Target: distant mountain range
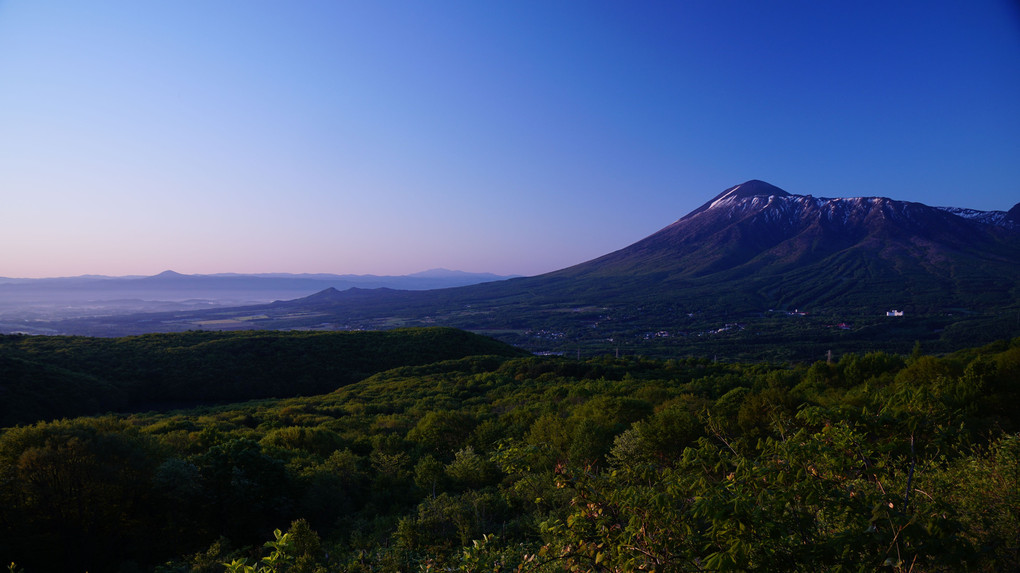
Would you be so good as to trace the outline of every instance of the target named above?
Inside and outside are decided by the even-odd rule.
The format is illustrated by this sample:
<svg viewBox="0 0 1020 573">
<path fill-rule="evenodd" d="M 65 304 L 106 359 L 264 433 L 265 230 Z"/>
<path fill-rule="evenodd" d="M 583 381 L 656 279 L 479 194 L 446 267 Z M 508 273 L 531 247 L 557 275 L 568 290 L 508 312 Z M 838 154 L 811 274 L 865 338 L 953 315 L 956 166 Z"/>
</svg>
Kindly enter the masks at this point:
<svg viewBox="0 0 1020 573">
<path fill-rule="evenodd" d="M 144 329 L 180 329 L 197 325 L 230 328 L 383 328 L 401 325 L 443 324 L 491 333 L 526 347 L 562 349 L 589 343 L 606 347 L 657 337 L 694 343 L 720 333 L 749 330 L 745 324 L 779 315 L 818 316 L 844 325 L 853 322 L 860 337 L 922 338 L 940 335 L 963 317 L 982 316 L 1006 325 L 985 330 L 984 335 L 1020 333 L 1011 327 L 1014 309 L 1020 312 L 1020 204 L 1007 211 L 980 211 L 950 207 L 933 207 L 881 197 L 828 198 L 791 194 L 765 182 L 753 180 L 728 189 L 669 226 L 632 245 L 593 260 L 547 274 L 440 290 L 414 291 L 358 285 L 354 288 L 333 287 L 300 299 L 239 309 L 233 314 L 260 317 L 234 323 L 222 310 L 170 317 L 150 316 L 101 328 L 83 322 L 58 325 L 61 330 L 122 334 Z M 871 321 L 895 308 L 909 317 L 932 317 L 922 325 L 908 318 L 898 324 L 913 324 L 909 333 L 869 332 Z"/>
<path fill-rule="evenodd" d="M 442 269 L 434 269 L 403 276 L 309 274 L 230 274 L 186 275 L 169 270 L 154 276 L 137 276 L 115 277 L 92 275 L 40 279 L 0 278 L 0 332 L 19 331 L 35 332 L 39 321 L 163 311 L 199 310 L 214 307 L 248 305 L 300 298 L 325 289 L 382 288 L 417 290 L 448 288 L 510 278 L 489 273 L 472 273 Z"/>
<path fill-rule="evenodd" d="M 150 292 L 169 296 L 173 299 L 194 298 L 193 294 L 215 291 L 262 293 L 270 291 L 311 293 L 328 288 L 346 289 L 351 287 L 370 288 L 389 288 L 411 290 L 423 290 L 461 286 L 511 278 L 489 273 L 472 273 L 442 269 L 433 269 L 412 274 L 397 276 L 271 273 L 267 274 L 237 274 L 233 273 L 186 275 L 169 270 L 153 276 L 136 276 L 114 277 L 95 275 L 34 279 L 0 277 L 0 295 L 11 293 L 24 293 L 35 295 L 57 291 L 73 291 L 83 293 L 128 293 L 147 297 Z"/>
</svg>

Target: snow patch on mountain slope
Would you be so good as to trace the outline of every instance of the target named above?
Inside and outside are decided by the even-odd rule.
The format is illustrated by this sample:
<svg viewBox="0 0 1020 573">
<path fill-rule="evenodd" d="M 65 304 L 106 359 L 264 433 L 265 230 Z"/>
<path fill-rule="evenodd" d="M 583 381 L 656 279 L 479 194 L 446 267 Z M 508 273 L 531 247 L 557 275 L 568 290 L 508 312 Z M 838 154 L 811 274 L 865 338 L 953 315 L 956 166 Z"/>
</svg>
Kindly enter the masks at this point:
<svg viewBox="0 0 1020 573">
<path fill-rule="evenodd" d="M 710 204 L 707 209 L 718 212 L 724 210 L 727 219 L 738 219 L 749 215 L 774 222 L 784 218 L 796 219 L 813 212 L 823 220 L 847 225 L 854 221 L 859 221 L 877 210 L 876 216 L 905 219 L 918 224 L 916 207 L 927 209 L 927 206 L 878 197 L 827 198 L 808 195 L 772 194 L 758 194 L 751 196 L 739 191 L 748 184 L 736 186 Z M 953 207 L 933 207 L 938 210 L 980 223 L 1015 229 L 1018 225 L 1003 211 L 984 211 Z"/>
<path fill-rule="evenodd" d="M 980 222 L 986 224 L 1011 227 L 1015 224 L 1007 218 L 1007 213 L 1003 211 L 983 211 L 965 208 L 949 207 L 934 207 L 937 209 L 959 216 L 963 218 Z"/>
</svg>

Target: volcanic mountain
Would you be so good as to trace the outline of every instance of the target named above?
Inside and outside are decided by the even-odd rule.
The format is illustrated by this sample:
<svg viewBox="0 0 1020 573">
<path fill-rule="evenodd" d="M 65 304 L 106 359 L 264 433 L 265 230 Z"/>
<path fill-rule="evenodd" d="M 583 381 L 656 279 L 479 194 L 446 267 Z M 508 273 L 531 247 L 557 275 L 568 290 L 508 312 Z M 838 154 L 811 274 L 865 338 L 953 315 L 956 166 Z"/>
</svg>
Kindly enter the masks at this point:
<svg viewBox="0 0 1020 573">
<path fill-rule="evenodd" d="M 762 181 L 752 180 L 727 190 L 666 228 L 632 245 L 588 262 L 534 279 L 551 282 L 569 279 L 580 283 L 604 280 L 613 291 L 635 287 L 703 308 L 717 299 L 742 310 L 815 306 L 876 311 L 889 305 L 933 312 L 948 307 L 983 307 L 1014 304 L 1020 300 L 1020 228 L 1016 206 L 1009 212 L 934 207 L 880 197 L 834 198 L 793 195 Z"/>
<path fill-rule="evenodd" d="M 1013 306 L 1020 302 L 1020 224 L 1015 207 L 1011 212 L 935 207 L 881 197 L 828 198 L 791 194 L 765 182 L 753 180 L 728 189 L 669 226 L 625 248 L 584 263 L 542 275 L 457 288 L 422 292 L 356 290 L 324 293 L 307 300 L 320 310 L 330 307 L 349 319 L 380 318 L 417 321 L 427 316 L 442 323 L 471 328 L 535 328 L 539 313 L 589 307 L 628 309 L 624 312 L 710 312 L 721 316 L 795 308 L 875 315 L 895 308 L 914 313 L 938 313 L 952 308 L 977 310 Z M 302 306 L 301 300 L 281 304 Z"/>
<path fill-rule="evenodd" d="M 765 182 L 752 180 L 728 189 L 674 223 L 636 243 L 593 260 L 547 274 L 431 291 L 376 289 L 327 290 L 306 298 L 237 310 L 246 320 L 232 327 L 223 321 L 230 313 L 223 310 L 169 317 L 149 316 L 127 328 L 122 320 L 106 324 L 114 330 L 83 330 L 70 323 L 58 326 L 61 330 L 95 334 L 125 334 L 156 330 L 203 327 L 212 320 L 217 328 L 375 328 L 437 324 L 495 333 L 545 333 L 563 340 L 619 339 L 620 333 L 691 331 L 690 316 L 723 323 L 797 309 L 840 317 L 877 317 L 892 309 L 905 310 L 909 316 L 1017 312 L 1020 301 L 1020 204 L 1007 212 L 930 206 L 880 197 L 828 198 L 791 194 Z M 945 325 L 926 325 L 930 332 Z"/>
</svg>

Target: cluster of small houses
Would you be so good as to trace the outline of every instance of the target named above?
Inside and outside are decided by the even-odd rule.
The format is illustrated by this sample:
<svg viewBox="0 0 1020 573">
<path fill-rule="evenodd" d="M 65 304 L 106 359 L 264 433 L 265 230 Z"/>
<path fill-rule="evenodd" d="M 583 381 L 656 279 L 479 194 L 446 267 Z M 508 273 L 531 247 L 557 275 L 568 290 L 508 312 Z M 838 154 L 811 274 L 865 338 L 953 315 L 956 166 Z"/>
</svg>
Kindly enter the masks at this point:
<svg viewBox="0 0 1020 573">
<path fill-rule="evenodd" d="M 904 311 L 898 310 L 893 309 L 886 312 L 884 316 L 893 317 L 899 317 L 904 316 Z M 804 311 L 799 311 L 799 309 L 795 309 L 794 311 L 785 311 L 785 314 L 789 316 L 807 316 L 808 313 Z M 775 312 L 774 310 L 770 309 L 770 312 Z"/>
<path fill-rule="evenodd" d="M 535 338 L 551 340 L 555 340 L 562 339 L 565 335 L 565 333 L 560 331 L 554 331 L 543 329 L 535 331 L 526 331 L 526 334 Z"/>
<path fill-rule="evenodd" d="M 546 330 L 535 331 L 529 331 L 526 333 L 537 338 L 548 339 L 562 339 L 566 333 Z M 722 327 L 717 329 L 700 332 L 694 335 L 701 336 L 707 334 L 719 334 L 734 329 L 744 330 L 744 325 L 737 323 L 727 323 Z M 667 338 L 672 336 L 670 332 L 663 330 L 655 332 L 648 332 L 643 335 L 644 340 L 650 340 L 656 338 Z M 836 328 L 843 330 L 852 330 L 852 324 L 842 322 L 834 325 L 828 325 L 829 327 Z M 886 312 L 885 316 L 890 317 L 900 317 L 904 316 L 904 311 L 892 309 Z M 793 311 L 781 311 L 790 316 L 807 316 L 807 312 L 796 309 Z M 691 333 L 682 332 L 676 334 L 679 336 L 690 336 Z M 598 325 L 597 322 L 591 326 L 595 329 Z M 771 308 L 769 312 L 775 312 Z"/>
<path fill-rule="evenodd" d="M 681 332 L 676 333 L 675 336 L 679 336 L 683 337 L 690 336 L 702 336 L 708 334 L 718 334 L 735 329 L 742 330 L 746 327 L 742 324 L 736 323 L 726 323 L 723 327 L 695 333 Z M 667 338 L 675 335 L 667 331 L 663 330 L 663 331 L 645 333 L 642 337 L 646 340 L 650 340 L 654 338 Z"/>
<path fill-rule="evenodd" d="M 737 323 L 727 323 L 722 328 L 700 332 L 695 335 L 700 336 L 706 334 L 719 334 L 734 329 L 743 329 L 745 326 Z M 655 338 L 666 338 L 672 336 L 668 331 L 646 332 L 643 337 L 646 341 Z M 885 316 L 890 317 L 900 317 L 904 316 L 904 311 L 894 309 L 886 312 Z M 843 322 L 837 324 L 828 326 L 844 330 L 852 330 L 852 324 Z M 807 312 L 796 309 L 793 311 L 784 311 L 788 316 L 807 316 Z M 679 333 L 680 337 L 690 335 L 687 333 Z"/>
</svg>

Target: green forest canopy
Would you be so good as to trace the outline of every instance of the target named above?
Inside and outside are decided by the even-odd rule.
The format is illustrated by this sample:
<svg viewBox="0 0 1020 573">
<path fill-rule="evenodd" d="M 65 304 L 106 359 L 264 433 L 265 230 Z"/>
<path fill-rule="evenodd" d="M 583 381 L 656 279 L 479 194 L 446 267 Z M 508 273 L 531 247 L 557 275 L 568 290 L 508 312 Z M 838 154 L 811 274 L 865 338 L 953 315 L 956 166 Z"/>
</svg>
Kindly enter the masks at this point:
<svg viewBox="0 0 1020 573">
<path fill-rule="evenodd" d="M 1016 533 L 1020 528 L 1020 411 L 1020 338 L 941 357 L 923 355 L 849 354 L 830 364 L 725 364 L 695 359 L 661 361 L 606 357 L 582 361 L 559 358 L 478 355 L 391 368 L 324 394 L 180 410 L 56 420 L 9 428 L 0 433 L 0 555 L 27 571 L 506 571 L 889 570 L 893 571 L 1014 570 L 1020 565 Z M 101 375 L 61 366 L 85 384 Z"/>
</svg>

